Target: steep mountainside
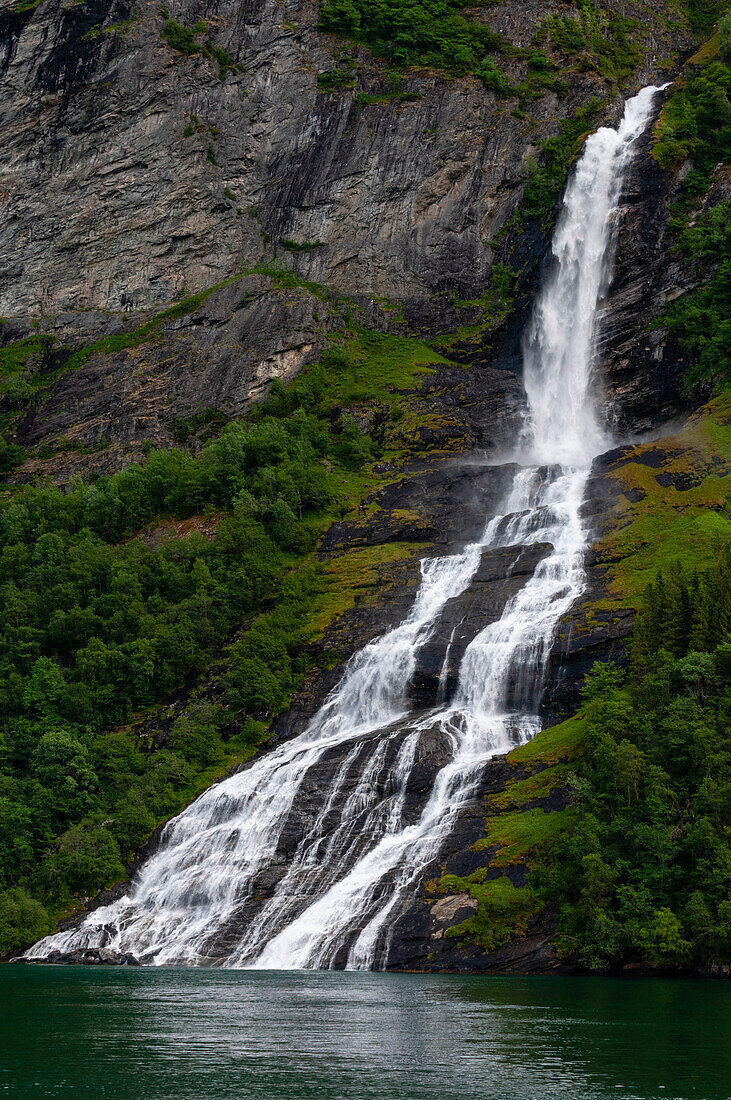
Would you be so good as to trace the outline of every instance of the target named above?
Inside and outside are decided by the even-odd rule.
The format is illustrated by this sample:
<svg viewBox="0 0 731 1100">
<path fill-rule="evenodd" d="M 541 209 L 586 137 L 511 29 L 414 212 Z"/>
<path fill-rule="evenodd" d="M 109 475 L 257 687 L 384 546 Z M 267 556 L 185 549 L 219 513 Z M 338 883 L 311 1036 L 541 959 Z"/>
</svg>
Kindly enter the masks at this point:
<svg viewBox="0 0 731 1100">
<path fill-rule="evenodd" d="M 16 397 L 18 442 L 26 448 L 113 445 L 98 466 L 105 471 L 140 455 L 144 439 L 167 445 L 176 438 L 172 421 L 210 407 L 228 416 L 239 415 L 274 377 L 288 378 L 317 357 L 338 315 L 303 286 L 283 288 L 270 269 L 283 268 L 355 301 L 353 319 L 382 330 L 431 336 L 464 330 L 465 339 L 450 341 L 450 355 L 461 361 L 494 361 L 491 331 L 518 287 L 528 289 L 548 242 L 547 220 L 577 139 L 603 117 L 616 118 L 623 89 L 662 79 L 692 42 L 686 16 L 670 16 L 663 5 L 605 5 L 603 30 L 592 38 L 572 4 L 497 5 L 479 10 L 474 18 L 491 28 L 509 92 L 493 90 L 478 78 L 411 68 L 402 77 L 364 48 L 317 30 L 318 6 L 312 3 L 223 2 L 178 4 L 164 11 L 150 0 L 138 4 L 44 0 L 7 6 L 0 18 L 2 97 L 0 132 L 5 153 L 0 179 L 1 315 L 12 323 L 4 340 L 41 332 L 50 338 L 25 369 L 33 395 Z M 159 320 L 163 307 L 257 268 L 262 272 Z M 138 330 L 157 316 L 147 339 L 110 356 L 120 334 Z M 65 460 L 41 468 L 55 477 L 94 465 Z M 514 223 L 528 181 L 528 218 Z M 540 153 L 541 143 L 553 138 L 557 146 Z"/>
<path fill-rule="evenodd" d="M 123 874 L 123 865 L 156 847 L 161 823 L 228 769 L 303 729 L 355 651 L 404 617 L 419 581 L 421 559 L 458 548 L 477 535 L 505 489 L 522 420 L 521 338 L 537 286 L 551 265 L 550 231 L 567 173 L 587 132 L 619 118 L 625 95 L 650 82 L 684 88 L 698 67 L 729 60 L 717 32 L 687 66 L 694 49 L 711 34 L 720 5 L 546 0 L 454 6 L 479 33 L 479 60 L 440 47 L 441 22 L 427 45 L 410 30 L 409 50 L 348 15 L 362 3 L 250 0 L 14 0 L 0 12 L 0 386 L 3 643 L 2 801 L 8 826 L 0 841 L 0 951 L 16 951 Z M 647 583 L 677 555 L 702 569 L 728 537 L 727 409 L 708 374 L 688 387 L 698 349 L 667 311 L 710 283 L 709 262 L 675 248 L 680 231 L 728 203 L 728 171 L 718 154 L 693 192 L 701 157 L 681 128 L 656 119 L 639 144 L 619 205 L 615 274 L 602 303 L 598 347 L 603 417 L 620 445 L 597 462 L 583 509 L 593 530 L 586 593 L 562 621 L 551 656 L 542 717 L 556 728 L 488 768 L 474 803 L 394 932 L 392 966 L 545 969 L 563 965 L 554 949 L 557 901 L 515 895 L 573 814 L 566 782 L 582 744 L 582 719 L 574 719 L 580 684 L 596 660 L 626 664 L 629 638 Z M 412 693 L 425 710 L 453 683 L 465 648 L 543 557 L 540 545 L 520 556 L 487 553 L 469 588 L 448 606 L 419 660 Z M 437 737 L 423 748 L 413 798 L 444 760 Z M 339 762 L 332 756 L 311 779 L 314 796 Z M 682 143 L 673 158 L 657 157 L 658 138 Z"/>
</svg>

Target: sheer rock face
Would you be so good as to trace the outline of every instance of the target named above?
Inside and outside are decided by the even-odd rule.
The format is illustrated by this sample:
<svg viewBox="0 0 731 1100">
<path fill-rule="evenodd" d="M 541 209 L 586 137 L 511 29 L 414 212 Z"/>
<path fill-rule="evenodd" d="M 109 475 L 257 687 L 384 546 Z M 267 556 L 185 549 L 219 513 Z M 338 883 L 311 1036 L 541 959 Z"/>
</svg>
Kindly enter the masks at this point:
<svg viewBox="0 0 731 1100">
<path fill-rule="evenodd" d="M 170 17 L 190 29 L 203 24 L 190 57 L 169 47 L 158 0 L 43 0 L 30 10 L 0 12 L 0 316 L 11 322 L 0 333 L 0 342 L 46 332 L 68 354 L 110 335 L 133 330 L 180 296 L 207 288 L 262 263 L 287 264 L 302 278 L 328 286 L 330 303 L 300 287 L 290 291 L 264 277 L 250 276 L 216 290 L 195 312 L 158 325 L 154 339 L 117 352 L 99 351 L 38 393 L 17 429 L 16 441 L 30 449 L 62 439 L 65 445 L 50 460 L 30 459 L 12 477 L 21 483 L 39 475 L 64 483 L 77 473 L 107 473 L 143 456 L 146 440 L 162 447 L 176 442 L 174 422 L 209 407 L 240 416 L 276 377 L 287 379 L 319 355 L 328 332 L 342 327 L 337 294 L 354 298 L 362 322 L 373 328 L 432 336 L 480 323 L 480 309 L 463 303 L 481 296 L 496 258 L 496 235 L 518 204 L 538 141 L 558 132 L 561 122 L 606 87 L 595 72 L 571 72 L 564 98 L 549 93 L 530 104 L 531 119 L 513 117 L 514 100 L 498 99 L 475 78 L 450 79 L 427 69 L 407 74 L 403 98 L 393 97 L 385 66 L 364 49 L 317 31 L 319 4 L 310 0 L 174 0 Z M 515 422 L 519 385 L 505 375 L 520 373 L 520 334 L 527 314 L 519 309 L 502 328 L 452 344 L 449 357 L 478 369 L 458 373 L 444 366 L 421 397 L 446 416 L 438 437 L 422 439 L 425 451 L 499 447 Z M 646 280 L 637 290 L 648 256 L 640 255 L 625 283 L 629 312 L 616 303 L 621 339 L 605 383 L 613 412 L 628 427 L 645 425 L 679 406 L 673 353 L 646 352 L 646 321 L 630 302 L 653 308 Z M 529 44 L 537 23 L 551 13 L 567 13 L 561 0 L 502 1 L 475 14 L 522 47 Z M 512 260 L 528 293 L 536 285 L 551 233 L 535 224 L 514 240 Z M 636 84 L 658 78 L 651 61 L 687 44 L 684 32 L 663 30 L 660 3 L 655 14 L 641 7 L 649 44 Z M 354 87 L 326 93 L 318 88 L 317 74 L 337 66 L 345 53 L 352 59 Z M 526 74 L 526 59 L 499 58 L 515 82 Z M 661 217 L 652 236 L 655 265 L 664 263 Z M 622 108 L 618 96 L 605 110 L 612 121 Z M 358 91 L 387 98 L 363 106 Z M 616 0 L 622 15 L 636 14 L 629 0 Z M 75 454 L 66 443 L 85 449 L 104 447 L 94 454 Z M 383 309 L 383 297 L 399 303 L 400 311 Z"/>
<path fill-rule="evenodd" d="M 190 28 L 205 21 L 192 57 L 172 49 L 161 35 L 163 20 L 157 0 L 44 0 L 29 11 L 0 14 L 0 137 L 4 153 L 0 174 L 0 248 L 5 261 L 0 279 L 0 315 L 50 314 L 73 309 L 141 309 L 169 302 L 187 290 L 200 290 L 271 255 L 273 244 L 286 239 L 319 246 L 293 255 L 296 269 L 309 278 L 351 292 L 409 298 L 457 288 L 465 298 L 481 293 L 493 256 L 488 242 L 515 207 L 523 185 L 522 166 L 536 151 L 536 133 L 544 138 L 603 86 L 595 73 L 572 73 L 569 92 L 561 101 L 549 93 L 530 107 L 538 129 L 473 79 L 448 80 L 427 70 L 408 76 L 403 90 L 414 97 L 358 106 L 353 88 L 331 94 L 317 90 L 317 73 L 332 68 L 344 49 L 355 57 L 361 90 L 377 94 L 389 91 L 383 68 L 365 51 L 316 31 L 318 4 L 309 0 L 179 0 L 169 5 L 172 18 Z M 481 18 L 526 46 L 538 20 L 565 7 L 559 0 L 535 0 L 528 6 L 505 0 Z M 233 59 L 236 67 L 223 73 L 206 40 Z M 682 34 L 666 32 L 659 45 L 668 50 L 682 44 Z M 526 61 L 503 59 L 512 77 L 521 78 Z"/>
</svg>

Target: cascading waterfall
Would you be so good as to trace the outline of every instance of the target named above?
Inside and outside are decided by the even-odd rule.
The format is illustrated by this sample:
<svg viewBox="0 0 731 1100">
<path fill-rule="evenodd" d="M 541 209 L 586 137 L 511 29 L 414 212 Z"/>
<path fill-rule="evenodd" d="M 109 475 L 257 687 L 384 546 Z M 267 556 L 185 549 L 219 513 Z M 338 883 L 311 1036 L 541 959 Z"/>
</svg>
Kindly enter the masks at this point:
<svg viewBox="0 0 731 1100">
<path fill-rule="evenodd" d="M 338 685 L 304 732 L 205 793 L 166 826 L 158 851 L 144 864 L 128 896 L 89 915 L 78 928 L 41 940 L 25 957 L 40 959 L 94 947 L 134 955 L 142 962 L 290 968 L 342 966 L 364 969 L 387 965 L 392 926 L 410 892 L 434 858 L 475 790 L 486 760 L 532 737 L 541 726 L 537 714 L 546 664 L 557 623 L 583 590 L 586 533 L 579 514 L 592 460 L 606 445 L 591 389 L 596 306 L 611 274 L 612 217 L 635 140 L 647 124 L 656 88 L 647 88 L 628 101 L 618 130 L 604 128 L 589 137 L 568 187 L 553 241 L 554 265 L 538 299 L 524 342 L 524 373 L 528 409 L 517 471 L 499 515 L 489 520 L 481 538 L 460 553 L 423 561 L 421 585 L 407 619 L 352 657 Z M 466 591 L 486 550 L 550 546 L 530 578 L 507 603 L 500 618 L 483 629 L 465 650 L 453 699 L 444 702 L 445 676 L 441 676 L 438 709 L 417 717 L 409 714 L 408 689 L 420 647 L 433 635 L 446 602 Z M 281 849 L 286 823 L 314 768 L 336 750 L 341 753 L 330 783 L 283 871 Z M 448 749 L 448 759 L 435 778 L 417 820 L 406 820 L 406 795 L 422 736 L 436 730 Z M 253 904 L 262 882 L 274 870 L 275 890 L 264 904 Z"/>
</svg>

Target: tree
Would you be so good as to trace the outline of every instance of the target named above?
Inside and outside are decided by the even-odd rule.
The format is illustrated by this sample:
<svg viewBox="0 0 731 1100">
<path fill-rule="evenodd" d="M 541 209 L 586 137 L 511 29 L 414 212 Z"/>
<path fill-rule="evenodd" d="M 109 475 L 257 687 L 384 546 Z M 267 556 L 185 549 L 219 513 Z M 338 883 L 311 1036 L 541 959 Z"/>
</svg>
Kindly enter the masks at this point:
<svg viewBox="0 0 731 1100">
<path fill-rule="evenodd" d="M 22 888 L 14 887 L 0 894 L 0 953 L 8 954 L 21 951 L 51 931 L 51 921 L 45 908 Z"/>
</svg>

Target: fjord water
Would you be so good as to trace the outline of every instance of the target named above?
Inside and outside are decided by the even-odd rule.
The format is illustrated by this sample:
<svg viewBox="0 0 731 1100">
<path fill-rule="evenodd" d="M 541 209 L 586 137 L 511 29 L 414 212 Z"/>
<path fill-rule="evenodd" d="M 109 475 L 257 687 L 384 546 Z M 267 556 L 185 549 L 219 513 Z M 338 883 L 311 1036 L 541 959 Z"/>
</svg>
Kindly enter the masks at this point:
<svg viewBox="0 0 731 1100">
<path fill-rule="evenodd" d="M 209 969 L 46 967 L 17 965 L 0 968 L 0 1095 L 33 1098 L 148 1100 L 448 1100 L 727 1100 L 729 1090 L 727 1038 L 731 1030 L 731 991 L 727 983 L 563 978 L 491 978 L 468 976 L 307 972 L 226 971 Z"/>
<path fill-rule="evenodd" d="M 649 87 L 628 102 L 618 130 L 603 128 L 589 138 L 567 189 L 553 241 L 554 264 L 538 297 L 523 346 L 527 410 L 514 479 L 498 514 L 487 521 L 481 538 L 458 553 L 422 562 L 422 583 L 406 620 L 353 656 L 339 684 L 303 733 L 207 792 L 167 826 L 158 852 L 144 865 L 128 897 L 94 912 L 78 929 L 45 939 L 27 954 L 31 959 L 93 947 L 135 955 L 141 962 L 278 969 L 343 967 L 366 970 L 388 966 L 391 932 L 407 900 L 473 794 L 486 761 L 535 735 L 546 666 L 557 623 L 583 591 L 586 532 L 580 509 L 593 458 L 607 447 L 593 383 L 596 309 L 611 275 L 613 217 L 635 141 L 647 124 L 656 90 Z M 522 588 L 506 604 L 500 617 L 477 634 L 464 652 L 454 695 L 427 713 L 412 714 L 408 691 L 420 647 L 433 636 L 446 603 L 466 591 L 486 551 L 540 545 L 550 548 Z M 276 863 L 280 840 L 310 770 L 336 749 L 342 753 L 332 784 L 321 792 L 321 805 L 269 900 L 258 909 L 249 902 Z M 405 818 L 406 794 L 422 737 L 438 730 L 450 757 L 439 771 L 415 821 Z"/>
</svg>

